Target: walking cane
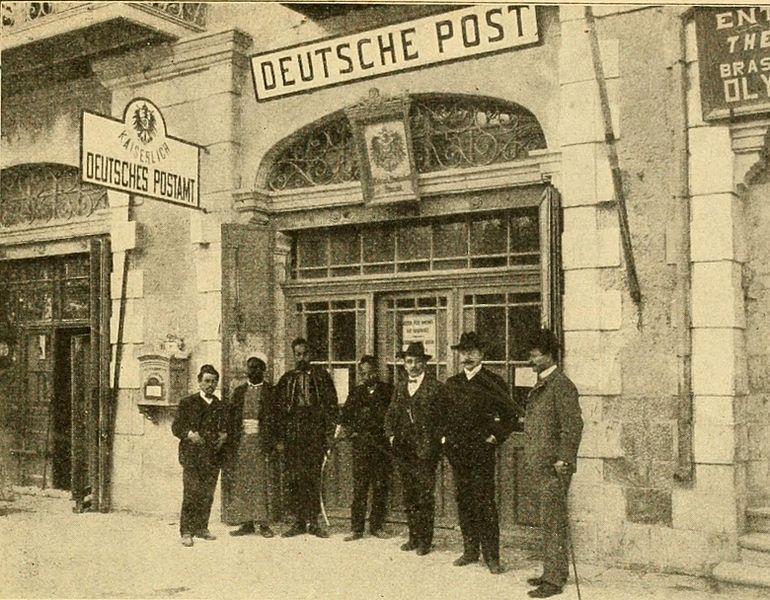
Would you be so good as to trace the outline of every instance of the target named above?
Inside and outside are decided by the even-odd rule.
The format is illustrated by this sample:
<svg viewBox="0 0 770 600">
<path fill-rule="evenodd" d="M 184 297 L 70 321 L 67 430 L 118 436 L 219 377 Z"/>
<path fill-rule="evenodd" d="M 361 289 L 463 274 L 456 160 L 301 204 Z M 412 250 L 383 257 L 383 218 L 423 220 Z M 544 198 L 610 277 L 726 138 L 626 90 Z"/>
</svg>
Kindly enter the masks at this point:
<svg viewBox="0 0 770 600">
<path fill-rule="evenodd" d="M 578 600 L 582 600 L 581 596 L 576 560 L 573 543 L 572 542 L 571 527 L 568 510 L 566 513 L 566 541 L 569 548 L 575 579 L 576 590 Z M 560 472 L 558 472 L 558 476 L 562 485 L 564 496 L 565 510 L 568 506 L 568 496 L 569 480 L 567 476 Z"/>
</svg>

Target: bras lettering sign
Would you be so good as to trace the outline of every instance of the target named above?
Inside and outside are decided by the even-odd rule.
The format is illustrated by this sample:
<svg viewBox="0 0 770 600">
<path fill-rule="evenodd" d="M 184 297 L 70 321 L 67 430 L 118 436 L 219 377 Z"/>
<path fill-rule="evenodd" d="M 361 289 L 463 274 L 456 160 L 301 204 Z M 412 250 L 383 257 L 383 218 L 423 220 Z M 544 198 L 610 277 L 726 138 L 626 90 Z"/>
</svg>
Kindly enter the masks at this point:
<svg viewBox="0 0 770 600">
<path fill-rule="evenodd" d="M 162 113 L 149 99 L 135 98 L 127 104 L 122 121 L 83 110 L 81 126 L 81 181 L 120 191 L 195 208 L 200 208 L 199 146 L 169 136 Z"/>
<path fill-rule="evenodd" d="M 338 36 L 264 52 L 251 57 L 252 76 L 257 100 L 264 101 L 311 91 L 331 86 L 457 60 L 533 45 L 540 41 L 535 5 L 500 5 L 473 6 L 343 36 Z"/>
<path fill-rule="evenodd" d="M 708 120 L 755 113 L 770 112 L 770 6 L 740 7 L 700 7 L 695 14 L 702 108 L 704 119 Z"/>
</svg>

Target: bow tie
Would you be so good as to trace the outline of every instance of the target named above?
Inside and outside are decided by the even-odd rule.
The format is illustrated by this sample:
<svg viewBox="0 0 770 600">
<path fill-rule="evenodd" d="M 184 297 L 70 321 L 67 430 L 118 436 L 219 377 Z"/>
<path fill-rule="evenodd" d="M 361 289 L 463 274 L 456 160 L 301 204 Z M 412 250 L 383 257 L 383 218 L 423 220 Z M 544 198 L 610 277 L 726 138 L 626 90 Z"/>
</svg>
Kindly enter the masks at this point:
<svg viewBox="0 0 770 600">
<path fill-rule="evenodd" d="M 205 395 L 205 398 L 209 400 L 214 400 L 215 398 L 215 396 L 213 395 Z"/>
<path fill-rule="evenodd" d="M 418 382 L 418 378 L 410 378 L 408 379 L 409 383 L 416 383 Z"/>
</svg>

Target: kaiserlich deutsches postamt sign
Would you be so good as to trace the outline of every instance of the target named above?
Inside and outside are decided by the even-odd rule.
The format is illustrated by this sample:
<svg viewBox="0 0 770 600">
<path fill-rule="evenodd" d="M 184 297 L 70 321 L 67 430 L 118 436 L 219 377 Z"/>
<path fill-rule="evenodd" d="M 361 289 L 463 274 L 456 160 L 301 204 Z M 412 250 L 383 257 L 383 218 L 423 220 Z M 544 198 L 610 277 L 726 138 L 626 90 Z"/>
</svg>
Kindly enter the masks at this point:
<svg viewBox="0 0 770 600">
<path fill-rule="evenodd" d="M 770 111 L 770 6 L 740 7 L 701 7 L 695 14 L 703 119 L 715 119 L 738 115 Z"/>
<path fill-rule="evenodd" d="M 85 111 L 82 114 L 81 177 L 82 181 L 121 191 L 196 208 L 200 208 L 199 146 L 168 136 L 164 118 L 157 106 L 146 98 L 135 98 L 127 104 L 122 121 Z"/>
<path fill-rule="evenodd" d="M 264 101 L 354 81 L 533 44 L 539 41 L 536 10 L 535 5 L 505 5 L 501 4 L 465 8 L 353 34 L 305 43 L 255 55 L 251 58 L 252 72 L 257 100 Z"/>
</svg>

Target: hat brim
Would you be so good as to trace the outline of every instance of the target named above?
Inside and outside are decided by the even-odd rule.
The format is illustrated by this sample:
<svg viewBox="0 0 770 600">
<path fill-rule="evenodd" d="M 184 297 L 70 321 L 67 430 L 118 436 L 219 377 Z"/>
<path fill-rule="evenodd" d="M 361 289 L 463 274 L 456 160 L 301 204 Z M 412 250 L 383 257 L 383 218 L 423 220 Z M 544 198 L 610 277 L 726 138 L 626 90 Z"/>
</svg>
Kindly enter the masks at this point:
<svg viewBox="0 0 770 600">
<path fill-rule="evenodd" d="M 425 361 L 429 361 L 432 357 L 432 355 L 424 354 L 412 354 L 410 353 L 408 354 L 404 352 L 400 352 L 395 356 L 398 358 L 402 359 L 408 356 L 411 356 L 417 358 L 421 358 L 425 360 Z"/>
<path fill-rule="evenodd" d="M 453 350 L 458 350 L 462 351 L 476 349 L 481 351 L 485 350 L 485 344 L 457 344 L 449 347 Z"/>
</svg>

